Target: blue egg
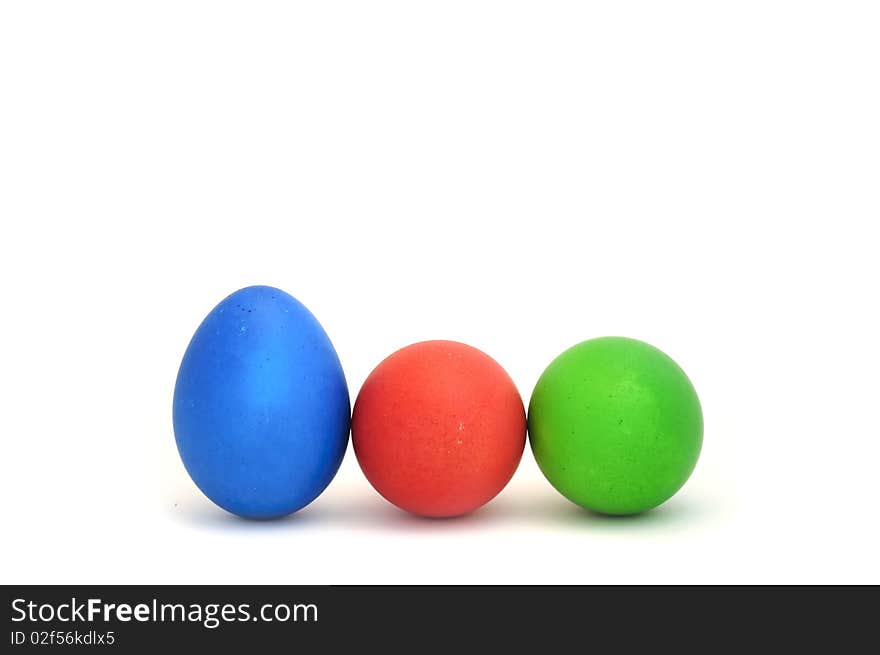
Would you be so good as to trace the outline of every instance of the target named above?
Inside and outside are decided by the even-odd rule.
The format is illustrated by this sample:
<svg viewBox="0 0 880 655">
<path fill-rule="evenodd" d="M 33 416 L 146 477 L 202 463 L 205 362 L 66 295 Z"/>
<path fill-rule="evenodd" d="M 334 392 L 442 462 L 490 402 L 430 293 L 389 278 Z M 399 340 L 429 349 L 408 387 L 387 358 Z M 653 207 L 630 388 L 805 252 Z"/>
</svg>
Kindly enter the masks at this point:
<svg viewBox="0 0 880 655">
<path fill-rule="evenodd" d="M 283 291 L 268 286 L 253 286 L 234 292 L 213 309 L 199 326 L 185 353 L 176 382 L 173 404 L 173 422 L 177 446 L 186 470 L 200 490 L 217 505 L 233 513 L 250 518 L 275 518 L 301 509 L 317 497 L 334 478 L 346 450 L 350 426 L 350 395 L 337 353 L 321 325 L 305 306 Z"/>
</svg>

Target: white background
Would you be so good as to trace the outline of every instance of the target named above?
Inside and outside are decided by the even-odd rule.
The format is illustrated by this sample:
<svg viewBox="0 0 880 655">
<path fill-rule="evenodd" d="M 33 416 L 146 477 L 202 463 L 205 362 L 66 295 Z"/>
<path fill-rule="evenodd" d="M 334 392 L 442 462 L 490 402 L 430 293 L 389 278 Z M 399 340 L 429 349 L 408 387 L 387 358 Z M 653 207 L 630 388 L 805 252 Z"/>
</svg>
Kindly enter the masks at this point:
<svg viewBox="0 0 880 655">
<path fill-rule="evenodd" d="M 0 264 L 2 268 L 2 407 L 0 411 L 3 529 L 0 575 L 3 583 L 718 582 L 878 582 L 879 407 L 878 222 L 880 211 L 880 9 L 876 2 L 442 1 L 154 2 L 4 2 L 0 13 Z M 297 515 L 273 523 L 243 522 L 212 506 L 191 483 L 177 457 L 171 425 L 172 388 L 181 356 L 200 320 L 230 291 L 253 283 L 275 284 L 301 299 L 323 323 L 339 353 L 354 397 L 373 365 L 402 345 L 429 338 L 461 339 L 490 353 L 511 373 L 526 401 L 542 369 L 563 349 L 586 338 L 611 334 L 639 337 L 665 350 L 688 372 L 702 398 L 706 422 L 703 456 L 689 484 L 661 509 L 630 519 L 605 519 L 580 512 L 543 481 L 528 449 L 517 476 L 496 500 L 467 518 L 442 522 L 411 518 L 384 502 L 365 481 L 350 449 L 337 478 L 317 501 Z"/>
</svg>

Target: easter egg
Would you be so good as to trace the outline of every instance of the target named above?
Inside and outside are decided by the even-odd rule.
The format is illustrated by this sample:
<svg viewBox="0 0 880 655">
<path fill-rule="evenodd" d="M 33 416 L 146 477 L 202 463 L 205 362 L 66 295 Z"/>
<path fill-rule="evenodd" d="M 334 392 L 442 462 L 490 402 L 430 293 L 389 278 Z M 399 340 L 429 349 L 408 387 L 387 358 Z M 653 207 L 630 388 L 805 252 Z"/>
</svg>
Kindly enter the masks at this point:
<svg viewBox="0 0 880 655">
<path fill-rule="evenodd" d="M 600 513 L 620 515 L 639 513 L 663 503 L 682 487 L 695 467 L 702 446 L 703 422 L 700 402 L 688 377 L 672 359 L 651 345 L 632 339 L 616 337 L 605 337 L 582 342 L 559 355 L 541 375 L 530 400 L 528 422 L 530 443 L 540 469 L 553 486 L 571 501 Z"/>
<path fill-rule="evenodd" d="M 408 346 L 392 354 L 378 365 L 367 378 L 356 400 L 352 421 L 352 442 L 359 464 L 369 481 L 384 498 L 406 511 L 428 517 L 450 517 L 467 513 L 485 504 L 502 490 L 517 469 L 525 444 L 526 419 L 522 400 L 513 382 L 501 366 L 485 353 L 464 344 L 450 341 L 427 341 Z"/>
<path fill-rule="evenodd" d="M 307 505 L 325 489 L 338 469 L 346 449 L 350 423 L 350 399 L 341 363 L 325 331 L 306 307 L 282 290 L 266 286 L 249 286 L 228 296 L 209 313 L 193 335 L 180 366 L 173 398 L 173 426 L 179 454 L 190 477 L 207 497 L 227 511 L 249 518 L 271 518 L 286 515 Z"/>
</svg>

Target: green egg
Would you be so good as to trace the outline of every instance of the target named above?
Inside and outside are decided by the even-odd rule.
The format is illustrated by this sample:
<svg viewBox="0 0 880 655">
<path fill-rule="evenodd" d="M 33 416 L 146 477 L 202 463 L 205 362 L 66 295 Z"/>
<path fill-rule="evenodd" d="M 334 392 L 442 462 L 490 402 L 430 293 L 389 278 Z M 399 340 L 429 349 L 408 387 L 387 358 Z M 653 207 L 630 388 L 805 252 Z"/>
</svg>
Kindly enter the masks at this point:
<svg viewBox="0 0 880 655">
<path fill-rule="evenodd" d="M 619 337 L 603 337 L 582 342 L 563 352 L 543 372 L 532 394 L 528 415 L 529 440 L 538 465 L 551 484 L 568 499 L 581 506 L 600 513 L 618 515 L 636 514 L 656 507 L 674 495 L 685 483 L 694 469 L 701 450 L 703 431 L 702 411 L 695 389 L 682 369 L 663 352 L 641 341 Z"/>
</svg>

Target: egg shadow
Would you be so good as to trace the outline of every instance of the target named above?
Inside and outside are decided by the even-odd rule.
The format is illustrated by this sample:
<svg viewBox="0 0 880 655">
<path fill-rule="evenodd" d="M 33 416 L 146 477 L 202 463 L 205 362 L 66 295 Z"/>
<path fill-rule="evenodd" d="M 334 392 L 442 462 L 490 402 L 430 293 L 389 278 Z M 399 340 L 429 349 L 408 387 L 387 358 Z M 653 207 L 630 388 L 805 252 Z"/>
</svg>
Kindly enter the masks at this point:
<svg viewBox="0 0 880 655">
<path fill-rule="evenodd" d="M 631 515 L 609 515 L 596 512 L 580 507 L 558 494 L 533 491 L 527 494 L 502 496 L 480 510 L 484 522 L 540 529 L 586 530 L 611 533 L 675 530 L 704 523 L 717 514 L 717 507 L 693 497 L 677 496 L 657 507 L 642 513 Z"/>
<path fill-rule="evenodd" d="M 580 507 L 557 494 L 540 492 L 527 493 L 503 494 L 470 514 L 447 518 L 421 517 L 401 510 L 374 493 L 320 498 L 298 512 L 274 519 L 248 519 L 229 513 L 203 498 L 191 498 L 173 503 L 172 512 L 177 519 L 192 526 L 215 530 L 245 533 L 297 531 L 318 526 L 371 531 L 425 534 L 445 534 L 512 527 L 529 529 L 580 530 L 615 533 L 676 530 L 703 523 L 715 516 L 717 508 L 691 497 L 676 497 L 656 508 L 639 514 L 626 516 L 603 515 Z"/>
<path fill-rule="evenodd" d="M 322 504 L 321 498 L 302 512 L 313 515 L 315 521 L 360 530 L 382 532 L 398 532 L 412 534 L 444 534 L 467 531 L 495 522 L 504 517 L 493 515 L 486 506 L 466 515 L 445 518 L 418 516 L 405 511 L 395 506 L 376 493 L 372 491 L 354 496 L 330 499 Z"/>
<path fill-rule="evenodd" d="M 189 499 L 185 501 L 174 502 L 171 511 L 175 518 L 185 524 L 196 527 L 229 532 L 275 532 L 284 531 L 310 525 L 316 522 L 315 517 L 304 511 L 298 512 L 280 517 L 268 519 L 259 519 L 242 517 L 229 512 L 204 499 Z"/>
<path fill-rule="evenodd" d="M 492 523 L 503 523 L 506 517 L 505 513 L 493 512 L 488 505 L 466 515 L 446 518 L 433 518 L 414 515 L 400 509 L 376 495 L 372 497 L 347 498 L 324 501 L 320 498 L 302 510 L 282 517 L 270 519 L 252 519 L 233 515 L 203 498 L 191 498 L 174 502 L 170 510 L 177 520 L 194 527 L 227 532 L 249 533 L 254 532 L 281 532 L 321 526 L 385 532 L 426 533 L 445 533 L 466 531 Z"/>
<path fill-rule="evenodd" d="M 226 532 L 250 533 L 255 532 L 271 532 L 275 533 L 319 526 L 374 526 L 384 529 L 402 526 L 407 522 L 409 516 L 386 503 L 371 503 L 366 501 L 346 499 L 327 502 L 324 498 L 317 499 L 301 510 L 281 517 L 263 519 L 247 518 L 230 513 L 195 493 L 180 493 L 168 509 L 169 513 L 180 522 L 193 527 Z"/>
</svg>

